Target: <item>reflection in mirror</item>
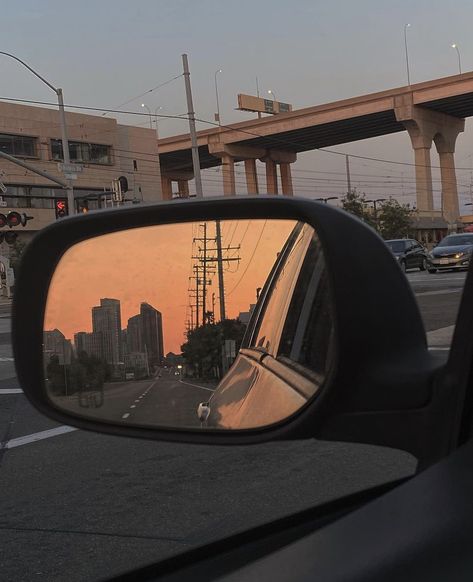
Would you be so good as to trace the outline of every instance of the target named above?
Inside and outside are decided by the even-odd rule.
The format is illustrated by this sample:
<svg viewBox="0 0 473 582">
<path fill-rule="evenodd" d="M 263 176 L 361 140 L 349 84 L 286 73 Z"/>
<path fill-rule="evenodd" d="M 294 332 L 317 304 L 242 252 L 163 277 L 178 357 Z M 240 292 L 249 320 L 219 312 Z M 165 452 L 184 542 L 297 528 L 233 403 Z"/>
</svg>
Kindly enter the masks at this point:
<svg viewBox="0 0 473 582">
<path fill-rule="evenodd" d="M 293 221 L 268 219 L 199 222 L 137 228 L 97 237 L 75 245 L 63 255 L 54 274 L 49 291 L 45 313 L 43 346 L 45 382 L 49 396 L 57 407 L 77 415 L 121 424 L 182 429 L 245 428 L 269 425 L 293 414 L 311 398 L 322 384 L 331 359 L 333 327 L 323 254 L 317 237 L 312 227 Z"/>
</svg>

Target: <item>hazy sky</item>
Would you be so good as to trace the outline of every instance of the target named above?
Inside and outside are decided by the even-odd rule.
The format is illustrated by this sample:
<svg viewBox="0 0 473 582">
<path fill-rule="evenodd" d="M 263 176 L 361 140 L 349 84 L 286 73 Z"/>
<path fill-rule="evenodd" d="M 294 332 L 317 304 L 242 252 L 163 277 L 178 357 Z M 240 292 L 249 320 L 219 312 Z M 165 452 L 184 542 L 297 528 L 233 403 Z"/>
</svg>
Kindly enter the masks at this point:
<svg viewBox="0 0 473 582">
<path fill-rule="evenodd" d="M 453 41 L 459 44 L 464 72 L 473 69 L 473 2 L 466 0 L 443 1 L 437 0 L 329 0 L 257 0 L 141 0 L 137 2 L 118 0 L 67 2 L 55 0 L 5 2 L 1 2 L 0 49 L 12 52 L 26 60 L 54 83 L 64 88 L 66 102 L 101 107 L 114 107 L 181 73 L 181 53 L 189 54 L 196 112 L 198 117 L 212 121 L 215 110 L 214 72 L 220 68 L 219 83 L 222 122 L 232 122 L 247 119 L 250 114 L 235 111 L 237 92 L 255 93 L 255 79 L 258 75 L 261 94 L 272 88 L 278 99 L 292 103 L 295 108 L 318 104 L 406 84 L 403 32 L 405 23 L 412 23 L 408 33 L 412 83 L 454 74 L 458 71 L 457 54 L 450 46 Z M 344 158 L 310 151 L 300 156 L 293 170 L 296 193 L 312 197 L 335 194 L 343 191 Z M 353 183 L 371 197 L 383 195 L 387 190 L 407 202 L 413 202 L 412 167 L 352 159 Z M 36 79 L 12 61 L 0 57 L 2 80 L 1 97 L 10 97 L 53 100 L 54 95 Z M 406 133 L 336 147 L 340 151 L 411 163 L 414 156 Z M 182 77 L 160 89 L 129 104 L 128 109 L 141 112 L 140 103 L 144 100 L 152 109 L 161 104 L 163 113 L 180 114 L 186 110 Z M 466 131 L 457 142 L 457 167 L 468 169 L 473 166 L 473 134 L 469 122 Z M 166 120 L 159 123 L 161 136 L 184 132 L 188 129 L 185 121 Z M 467 201 L 472 172 L 462 169 L 458 173 L 462 201 Z M 211 194 L 220 190 L 220 175 L 214 170 L 205 174 L 204 185 Z M 147 124 L 147 118 L 121 115 L 117 118 L 124 123 Z M 438 165 L 438 157 L 433 153 L 433 164 Z M 438 172 L 434 170 L 434 180 L 438 180 Z"/>
<path fill-rule="evenodd" d="M 120 299 L 122 328 L 126 328 L 128 319 L 139 312 L 141 302 L 147 302 L 160 311 L 163 317 L 164 350 L 179 353 L 181 345 L 185 340 L 186 321 L 190 321 L 188 287 L 195 288 L 194 281 L 188 279 L 192 274 L 192 256 L 198 255 L 202 242 L 192 240 L 203 236 L 203 229 L 196 223 L 139 228 L 103 236 L 75 245 L 62 258 L 54 275 L 49 292 L 45 320 L 45 330 L 57 328 L 70 340 L 79 331 L 92 331 L 91 307 L 100 304 L 100 298 Z M 280 250 L 295 225 L 294 221 L 262 220 L 222 221 L 221 225 L 225 246 L 233 249 L 223 253 L 224 258 L 240 258 L 240 261 L 224 262 L 224 274 L 227 317 L 236 318 L 241 311 L 249 311 L 250 304 L 256 303 L 256 289 L 263 286 Z M 208 281 L 206 310 L 212 310 L 212 295 L 215 294 L 215 308 L 217 320 L 219 319 L 218 279 L 216 274 L 208 273 Z M 215 223 L 207 223 L 207 237 L 215 237 Z M 211 249 L 212 241 L 206 248 Z"/>
</svg>

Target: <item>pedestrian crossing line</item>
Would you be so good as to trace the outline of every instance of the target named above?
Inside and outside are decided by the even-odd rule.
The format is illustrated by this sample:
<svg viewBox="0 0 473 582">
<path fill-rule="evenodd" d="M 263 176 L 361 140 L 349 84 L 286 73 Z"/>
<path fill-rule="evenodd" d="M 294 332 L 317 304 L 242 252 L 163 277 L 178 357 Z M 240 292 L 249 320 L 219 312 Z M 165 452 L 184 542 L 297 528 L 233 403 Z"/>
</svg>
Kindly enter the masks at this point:
<svg viewBox="0 0 473 582">
<path fill-rule="evenodd" d="M 52 429 L 46 430 L 9 440 L 0 444 L 0 449 L 10 449 L 36 442 L 53 437 L 63 435 L 77 430 L 79 429 L 64 425 Z"/>
</svg>

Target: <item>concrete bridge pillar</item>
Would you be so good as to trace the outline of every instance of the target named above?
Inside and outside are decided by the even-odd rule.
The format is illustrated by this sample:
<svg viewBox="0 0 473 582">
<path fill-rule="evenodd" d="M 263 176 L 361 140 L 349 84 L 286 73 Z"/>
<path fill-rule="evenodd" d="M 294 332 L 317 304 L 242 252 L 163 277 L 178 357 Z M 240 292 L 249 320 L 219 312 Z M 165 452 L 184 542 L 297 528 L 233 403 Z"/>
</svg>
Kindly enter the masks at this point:
<svg viewBox="0 0 473 582">
<path fill-rule="evenodd" d="M 455 222 L 459 216 L 459 205 L 454 160 L 455 143 L 459 133 L 464 131 L 464 119 L 459 118 L 413 105 L 411 101 L 398 102 L 395 107 L 396 119 L 404 124 L 409 134 L 415 154 L 416 174 L 417 206 L 418 210 L 433 210 L 433 199 L 430 150 L 434 141 L 440 158 L 442 189 L 442 211 L 446 220 L 450 223 Z"/>
<path fill-rule="evenodd" d="M 162 186 L 163 200 L 172 200 L 173 196 L 172 186 L 173 182 L 177 182 L 180 197 L 189 197 L 189 181 L 193 179 L 193 173 L 185 170 L 170 170 L 161 174 L 161 182 Z"/>
<path fill-rule="evenodd" d="M 275 161 L 267 158 L 264 160 L 266 171 L 266 192 L 269 194 L 273 194 L 277 195 L 278 193 L 277 165 Z"/>
<path fill-rule="evenodd" d="M 171 200 L 172 198 L 172 179 L 169 177 L 165 175 L 161 175 L 162 195 L 162 199 L 165 200 Z"/>
<path fill-rule="evenodd" d="M 223 190 L 225 196 L 230 195 L 236 195 L 236 191 L 235 174 L 234 165 L 235 161 L 232 155 L 227 154 L 223 154 L 222 157 Z"/>
<path fill-rule="evenodd" d="M 181 179 L 179 181 L 178 179 L 178 184 L 179 196 L 182 198 L 189 198 L 189 184 L 187 180 Z"/>
<path fill-rule="evenodd" d="M 282 194 L 285 195 L 292 196 L 293 194 L 292 176 L 291 172 L 291 168 L 290 164 L 286 162 L 280 163 L 281 184 L 282 190 Z"/>
<path fill-rule="evenodd" d="M 256 168 L 256 159 L 246 159 L 244 163 L 245 165 L 245 169 L 247 189 L 248 194 L 259 194 L 258 178 Z"/>
<path fill-rule="evenodd" d="M 267 154 L 262 160 L 266 165 L 266 178 L 267 194 L 278 194 L 277 164 L 279 164 L 280 168 L 282 192 L 283 195 L 293 195 L 292 178 L 290 164 L 295 162 L 297 158 L 297 153 L 278 150 L 268 150 Z"/>
</svg>

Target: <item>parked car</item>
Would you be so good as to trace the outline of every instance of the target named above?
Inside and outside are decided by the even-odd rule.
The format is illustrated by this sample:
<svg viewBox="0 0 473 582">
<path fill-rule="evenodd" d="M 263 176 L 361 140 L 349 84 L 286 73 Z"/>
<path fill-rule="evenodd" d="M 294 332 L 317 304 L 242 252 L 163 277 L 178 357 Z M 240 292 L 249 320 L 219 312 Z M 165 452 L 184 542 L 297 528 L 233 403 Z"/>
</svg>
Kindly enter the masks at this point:
<svg viewBox="0 0 473 582">
<path fill-rule="evenodd" d="M 414 239 L 393 239 L 385 241 L 388 246 L 397 260 L 403 271 L 414 268 L 418 268 L 424 272 L 428 266 L 428 254 L 423 245 Z"/>
<path fill-rule="evenodd" d="M 435 273 L 442 270 L 461 269 L 468 269 L 473 251 L 473 233 L 463 233 L 461 234 L 452 234 L 445 237 L 438 245 L 433 248 L 428 257 L 428 269 L 429 273 Z"/>
</svg>

